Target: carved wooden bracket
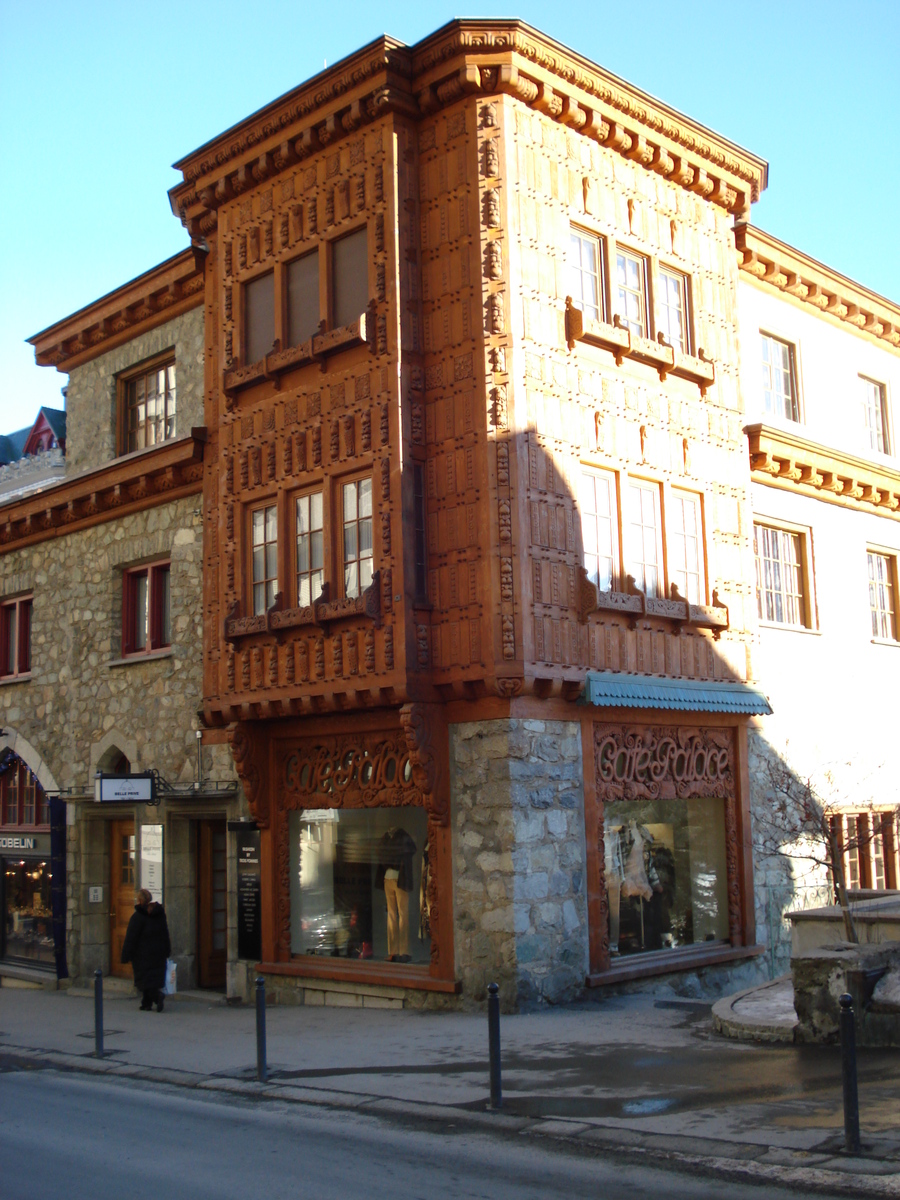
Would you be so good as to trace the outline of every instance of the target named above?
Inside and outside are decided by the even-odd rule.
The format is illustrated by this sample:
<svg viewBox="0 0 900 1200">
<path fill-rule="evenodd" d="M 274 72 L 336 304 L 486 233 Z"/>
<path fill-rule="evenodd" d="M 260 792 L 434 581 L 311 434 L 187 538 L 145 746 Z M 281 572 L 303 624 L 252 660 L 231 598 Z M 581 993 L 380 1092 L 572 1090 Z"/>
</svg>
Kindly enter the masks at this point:
<svg viewBox="0 0 900 1200">
<path fill-rule="evenodd" d="M 283 608 L 283 593 L 278 593 L 273 604 L 264 614 L 241 617 L 241 601 L 236 599 L 225 620 L 224 631 L 225 640 L 232 643 L 243 637 L 262 634 L 280 635 L 292 628 L 313 627 L 324 629 L 336 621 L 359 616 L 368 617 L 378 629 L 382 624 L 381 601 L 381 572 L 376 571 L 368 588 L 359 597 L 330 599 L 330 586 L 326 581 L 319 596 L 312 605 L 289 609 Z"/>
<path fill-rule="evenodd" d="M 676 585 L 671 584 L 670 597 L 649 597 L 637 587 L 633 575 L 626 576 L 627 591 L 601 591 L 589 580 L 585 567 L 579 567 L 579 621 L 586 623 L 591 613 L 601 611 L 620 613 L 627 616 L 630 628 L 634 629 L 641 617 L 654 617 L 671 621 L 674 626 L 673 632 L 679 633 L 684 625 L 711 629 L 717 641 L 722 631 L 729 628 L 729 609 L 720 602 L 718 591 L 713 589 L 713 606 L 693 605 L 680 595 Z"/>
<path fill-rule="evenodd" d="M 400 720 L 409 754 L 414 780 L 426 799 L 426 804 L 433 819 L 443 827 L 449 824 L 449 794 L 447 733 L 438 706 L 413 703 L 403 705 L 400 710 Z"/>
<path fill-rule="evenodd" d="M 265 765 L 265 755 L 259 751 L 259 747 L 242 724 L 236 724 L 230 733 L 229 740 L 236 771 L 240 779 L 253 817 L 261 827 L 268 828 L 270 821 L 270 808 Z"/>
</svg>

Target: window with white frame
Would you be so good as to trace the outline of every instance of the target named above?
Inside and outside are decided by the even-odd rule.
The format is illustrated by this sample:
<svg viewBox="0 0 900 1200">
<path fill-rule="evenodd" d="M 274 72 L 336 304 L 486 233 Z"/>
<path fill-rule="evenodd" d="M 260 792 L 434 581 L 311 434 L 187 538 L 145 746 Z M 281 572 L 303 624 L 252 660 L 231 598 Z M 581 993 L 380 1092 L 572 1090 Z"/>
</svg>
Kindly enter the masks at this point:
<svg viewBox="0 0 900 1200">
<path fill-rule="evenodd" d="M 898 640 L 898 629 L 896 605 L 897 587 L 897 556 L 870 549 L 867 553 L 868 582 L 872 637 L 892 641 Z"/>
<path fill-rule="evenodd" d="M 616 480 L 612 472 L 592 470 L 581 473 L 581 515 L 584 564 L 589 580 L 602 592 L 613 590 L 616 579 L 618 551 Z"/>
<path fill-rule="evenodd" d="M 664 335 L 668 343 L 683 353 L 691 353 L 688 317 L 688 287 L 686 277 L 682 274 L 660 266 L 658 274 L 659 280 L 657 313 L 658 319 L 658 331 Z"/>
<path fill-rule="evenodd" d="M 624 326 L 637 336 L 644 337 L 649 336 L 647 316 L 648 277 L 646 260 L 643 256 L 626 251 L 619 248 L 616 257 L 616 275 L 619 316 Z"/>
<path fill-rule="evenodd" d="M 704 604 L 705 600 L 701 506 L 700 497 L 691 493 L 673 490 L 670 497 L 666 520 L 668 551 L 669 581 L 677 587 L 682 597 L 692 604 Z"/>
<path fill-rule="evenodd" d="M 883 384 L 861 376 L 860 381 L 863 420 L 869 447 L 873 450 L 886 454 L 890 453 L 887 425 L 886 400 L 885 388 Z"/>
<path fill-rule="evenodd" d="M 662 554 L 659 485 L 631 479 L 628 488 L 628 521 L 625 533 L 627 552 L 627 573 L 633 576 L 636 586 L 649 597 L 657 597 L 661 594 L 662 572 Z"/>
<path fill-rule="evenodd" d="M 342 554 L 344 574 L 344 593 L 347 598 L 358 597 L 372 582 L 373 570 L 372 478 L 362 478 L 342 485 L 342 503 L 343 519 Z"/>
<path fill-rule="evenodd" d="M 253 510 L 251 514 L 252 599 L 253 615 L 262 615 L 273 605 L 278 588 L 277 510 L 275 504 Z"/>
<path fill-rule="evenodd" d="M 600 238 L 573 227 L 570 231 L 568 259 L 568 292 L 571 296 L 573 305 L 582 311 L 586 319 L 603 320 L 603 297 L 602 282 L 603 274 L 602 243 Z"/>
<path fill-rule="evenodd" d="M 323 493 L 319 491 L 305 494 L 296 498 L 296 563 L 297 603 L 299 607 L 309 606 L 320 596 L 324 581 L 324 516 Z"/>
<path fill-rule="evenodd" d="M 762 621 L 789 626 L 806 627 L 810 626 L 810 608 L 806 585 L 805 556 L 806 551 L 805 534 L 796 531 L 755 523 L 753 540 L 756 574 L 756 585 L 758 616 Z"/>
<path fill-rule="evenodd" d="M 796 384 L 795 349 L 794 345 L 761 332 L 761 359 L 763 402 L 764 412 L 779 418 L 799 422 L 800 418 Z"/>
</svg>

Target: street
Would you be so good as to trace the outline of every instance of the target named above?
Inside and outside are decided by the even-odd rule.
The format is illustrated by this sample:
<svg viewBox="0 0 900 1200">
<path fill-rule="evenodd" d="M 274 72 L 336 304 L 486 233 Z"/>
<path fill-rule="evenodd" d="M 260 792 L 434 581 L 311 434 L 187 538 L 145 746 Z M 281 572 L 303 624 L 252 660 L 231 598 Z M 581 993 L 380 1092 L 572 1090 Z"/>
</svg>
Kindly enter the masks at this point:
<svg viewBox="0 0 900 1200">
<path fill-rule="evenodd" d="M 244 1200 L 248 1197 L 389 1200 L 440 1200 L 453 1197 L 534 1200 L 590 1196 L 608 1200 L 720 1197 L 775 1200 L 804 1194 L 795 1187 L 777 1187 L 777 1173 L 752 1185 L 684 1174 L 611 1156 L 543 1147 L 521 1137 L 477 1135 L 457 1129 L 451 1118 L 441 1134 L 345 1111 L 338 1112 L 282 1103 L 199 1097 L 167 1085 L 90 1079 L 50 1070 L 0 1071 L 0 1199 L 12 1200 L 120 1200 L 123 1196 L 164 1197 L 168 1200 Z"/>
</svg>

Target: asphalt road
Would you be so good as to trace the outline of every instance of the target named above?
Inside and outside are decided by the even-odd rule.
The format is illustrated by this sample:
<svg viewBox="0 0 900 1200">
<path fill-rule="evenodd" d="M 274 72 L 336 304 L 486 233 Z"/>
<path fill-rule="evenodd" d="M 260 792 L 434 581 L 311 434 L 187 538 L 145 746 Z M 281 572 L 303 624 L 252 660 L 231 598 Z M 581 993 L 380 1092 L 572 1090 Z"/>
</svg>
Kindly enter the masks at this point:
<svg viewBox="0 0 900 1200">
<path fill-rule="evenodd" d="M 451 1118 L 443 1135 L 354 1113 L 326 1111 L 291 1104 L 200 1097 L 169 1086 L 86 1078 L 48 1070 L 0 1072 L 0 1200 L 121 1200 L 125 1197 L 156 1197 L 168 1200 L 247 1200 L 253 1198 L 303 1200 L 440 1200 L 465 1197 L 474 1200 L 570 1200 L 578 1195 L 603 1200 L 701 1200 L 726 1196 L 731 1200 L 780 1200 L 801 1195 L 795 1186 L 749 1185 L 705 1177 L 694 1177 L 601 1154 L 587 1156 L 544 1147 L 520 1137 L 483 1136 L 456 1129 Z"/>
</svg>

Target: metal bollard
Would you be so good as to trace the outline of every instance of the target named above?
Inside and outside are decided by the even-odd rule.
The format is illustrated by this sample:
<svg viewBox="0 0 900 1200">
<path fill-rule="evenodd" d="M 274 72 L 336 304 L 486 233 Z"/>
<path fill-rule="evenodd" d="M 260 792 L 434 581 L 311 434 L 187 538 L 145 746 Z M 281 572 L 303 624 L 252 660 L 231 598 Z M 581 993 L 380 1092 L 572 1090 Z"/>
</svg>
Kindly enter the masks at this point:
<svg viewBox="0 0 900 1200">
<path fill-rule="evenodd" d="M 840 1028 L 844 1114 L 845 1148 L 849 1154 L 859 1155 L 861 1151 L 860 1140 L 855 1033 L 855 1021 L 851 994 L 845 993 L 839 997 L 840 1009 Z"/>
<path fill-rule="evenodd" d="M 502 1106 L 500 1028 L 499 986 L 493 982 L 488 985 L 488 1023 L 489 1043 L 491 1108 L 499 1110 Z"/>
<path fill-rule="evenodd" d="M 99 966 L 94 973 L 94 1006 L 95 1028 L 95 1056 L 101 1059 L 104 1055 L 103 1012 L 103 975 L 102 970 Z"/>
<path fill-rule="evenodd" d="M 257 1077 L 260 1082 L 267 1082 L 266 1041 L 266 1019 L 265 1008 L 266 1002 L 264 977 L 257 976 L 255 986 L 256 1010 L 257 1059 Z"/>
</svg>

